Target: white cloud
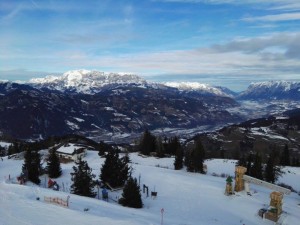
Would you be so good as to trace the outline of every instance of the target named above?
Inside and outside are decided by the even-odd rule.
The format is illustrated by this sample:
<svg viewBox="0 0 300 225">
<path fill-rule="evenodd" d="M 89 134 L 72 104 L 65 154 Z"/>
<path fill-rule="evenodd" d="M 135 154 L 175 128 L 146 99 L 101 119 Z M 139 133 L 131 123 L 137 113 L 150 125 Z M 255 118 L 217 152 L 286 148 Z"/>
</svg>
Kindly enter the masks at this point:
<svg viewBox="0 0 300 225">
<path fill-rule="evenodd" d="M 262 21 L 269 22 L 292 21 L 293 20 L 300 20 L 300 12 L 296 12 L 294 13 L 284 13 L 280 14 L 268 15 L 256 17 L 248 17 L 241 19 L 248 22 Z"/>
<path fill-rule="evenodd" d="M 287 53 L 291 51 L 299 51 L 299 54 L 291 56 L 286 55 L 286 57 L 295 58 L 300 58 L 300 48 L 299 44 L 300 36 L 300 32 L 294 33 L 275 33 L 271 35 L 267 35 L 254 38 L 240 38 L 224 44 L 220 44 L 212 46 L 212 51 L 223 52 L 234 52 L 238 51 L 250 54 L 251 53 L 258 53 L 274 47 L 278 49 L 285 50 L 280 53 Z"/>
<path fill-rule="evenodd" d="M 49 67 L 56 68 L 60 68 L 60 70 L 67 70 L 77 68 L 83 68 L 110 71 L 130 71 L 135 73 L 144 75 L 163 74 L 193 74 L 197 75 L 202 74 L 213 76 L 218 75 L 264 75 L 279 75 L 281 74 L 299 77 L 300 71 L 300 44 L 297 43 L 300 38 L 300 33 L 288 33 L 280 34 L 278 33 L 267 36 L 263 36 L 258 38 L 247 38 L 235 40 L 226 43 L 198 49 L 148 52 L 100 56 L 84 50 L 70 51 L 66 50 L 58 52 L 54 50 L 44 55 L 38 54 L 10 55 L 10 59 L 19 60 L 24 63 L 18 67 L 30 69 L 35 67 L 36 70 L 47 71 Z M 3 62 L 8 59 L 0 55 Z M 31 64 L 33 61 L 39 68 Z"/>
<path fill-rule="evenodd" d="M 240 4 L 238 5 L 247 4 L 275 4 L 280 5 L 283 7 L 286 5 L 296 4 L 299 3 L 298 0 L 160 0 L 158 1 L 173 2 L 192 3 L 197 3 L 216 4 Z M 153 0 L 156 1 L 158 0 Z"/>
<path fill-rule="evenodd" d="M 275 10 L 290 11 L 299 11 L 300 9 L 300 4 L 297 0 L 297 2 L 288 4 L 283 4 L 287 2 L 283 2 L 283 3 L 270 8 L 270 10 Z"/>
</svg>

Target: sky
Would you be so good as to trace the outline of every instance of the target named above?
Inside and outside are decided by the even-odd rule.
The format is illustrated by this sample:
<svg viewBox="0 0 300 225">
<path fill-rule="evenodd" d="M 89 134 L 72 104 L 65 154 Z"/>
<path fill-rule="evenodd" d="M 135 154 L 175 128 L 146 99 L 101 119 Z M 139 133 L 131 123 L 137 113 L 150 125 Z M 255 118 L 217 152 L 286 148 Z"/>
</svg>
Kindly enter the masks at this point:
<svg viewBox="0 0 300 225">
<path fill-rule="evenodd" d="M 107 72 L 123 72 L 136 74 L 153 81 L 194 81 L 216 85 L 226 86 L 234 90 L 241 90 L 245 88 L 252 82 L 281 79 L 299 81 L 300 77 L 300 0 L 112 0 L 0 0 L 0 80 L 18 80 L 25 81 L 35 77 L 43 77 L 49 74 L 61 74 L 69 70 L 82 69 L 96 70 Z"/>
</svg>

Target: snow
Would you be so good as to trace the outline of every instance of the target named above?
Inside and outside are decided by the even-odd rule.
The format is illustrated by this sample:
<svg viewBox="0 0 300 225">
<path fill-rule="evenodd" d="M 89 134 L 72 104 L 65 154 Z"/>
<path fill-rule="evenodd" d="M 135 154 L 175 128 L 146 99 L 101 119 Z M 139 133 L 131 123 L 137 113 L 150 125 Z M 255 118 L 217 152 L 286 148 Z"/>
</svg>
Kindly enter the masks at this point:
<svg viewBox="0 0 300 225">
<path fill-rule="evenodd" d="M 63 175 L 55 181 L 65 189 L 58 192 L 45 188 L 47 177 L 42 175 L 40 187 L 30 183 L 23 185 L 14 184 L 15 178 L 20 173 L 23 161 L 4 158 L 0 163 L 0 224 L 10 225 L 17 224 L 66 224 L 79 225 L 83 224 L 150 225 L 161 225 L 161 209 L 164 208 L 164 225 L 253 225 L 272 225 L 270 221 L 262 219 L 256 215 L 259 209 L 268 206 L 271 190 L 255 185 L 250 185 L 252 197 L 243 192 L 229 197 L 224 195 L 226 177 L 220 177 L 216 175 L 227 174 L 234 175 L 235 161 L 219 159 L 206 160 L 208 175 L 189 173 L 184 170 L 174 171 L 173 166 L 174 158 L 168 158 L 158 159 L 154 157 L 143 158 L 136 153 L 131 153 L 130 157 L 132 161 L 133 176 L 140 179 L 141 185 L 147 185 L 150 192 L 156 190 L 158 195 L 156 199 L 149 197 L 142 193 L 144 207 L 140 209 L 134 209 L 123 207 L 111 200 L 120 197 L 122 192 L 109 192 L 110 200 L 106 202 L 102 200 L 77 196 L 69 193 L 71 181 L 70 179 L 73 163 L 62 164 Z M 287 213 L 283 225 L 298 225 L 300 220 L 299 209 L 300 197 L 294 193 L 284 197 L 283 210 Z M 279 181 L 290 185 L 299 191 L 300 168 L 285 167 L 288 172 Z M 85 157 L 97 178 L 104 159 L 99 157 L 96 152 L 89 151 Z M 70 195 L 70 204 L 68 208 L 44 202 L 44 197 L 59 197 L 65 200 Z M 9 174 L 12 180 L 7 181 Z"/>
<path fill-rule="evenodd" d="M 252 83 L 249 87 L 249 89 L 263 88 L 266 89 L 281 89 L 285 91 L 289 91 L 296 88 L 300 87 L 300 83 L 299 82 L 285 81 L 265 81 L 267 82 L 262 82 Z"/>
<path fill-rule="evenodd" d="M 251 133 L 255 135 L 258 135 L 263 136 L 270 139 L 275 139 L 288 140 L 288 139 L 278 134 L 274 133 L 267 127 L 260 127 L 258 128 L 251 128 Z"/>
<path fill-rule="evenodd" d="M 93 126 L 97 128 L 98 129 L 102 129 L 100 127 L 94 124 L 91 124 L 91 126 Z"/>
<path fill-rule="evenodd" d="M 73 118 L 79 122 L 84 122 L 85 120 L 80 118 L 74 117 Z"/>
<path fill-rule="evenodd" d="M 0 146 L 3 147 L 8 148 L 11 144 L 11 143 L 0 141 Z"/>
<path fill-rule="evenodd" d="M 79 126 L 76 124 L 70 121 L 67 120 L 65 121 L 68 126 L 72 129 L 79 129 Z"/>
<path fill-rule="evenodd" d="M 217 95 L 222 96 L 229 96 L 221 90 L 215 87 L 210 86 L 210 85 L 197 82 L 165 82 L 164 85 L 171 87 L 176 88 L 180 90 L 192 90 L 203 91 Z"/>
<path fill-rule="evenodd" d="M 63 146 L 57 149 L 57 151 L 63 153 L 68 154 L 72 154 L 76 148 L 77 148 L 79 147 L 73 144 L 68 144 L 67 146 Z"/>
<path fill-rule="evenodd" d="M 60 76 L 47 76 L 43 78 L 39 78 L 31 79 L 29 83 L 36 87 L 45 87 L 57 90 L 62 91 L 70 89 L 82 93 L 91 94 L 99 92 L 104 86 L 117 84 L 119 85 L 134 84 L 140 86 L 144 86 L 148 83 L 144 79 L 136 75 L 130 74 L 104 73 L 104 72 L 81 69 L 82 70 L 74 70 L 66 72 Z"/>
<path fill-rule="evenodd" d="M 246 90 L 240 94 L 240 98 L 246 96 L 250 94 L 251 95 L 257 96 L 260 94 L 266 95 L 272 97 L 276 99 L 276 97 L 285 92 L 287 93 L 293 90 L 299 90 L 300 86 L 300 83 L 295 81 L 265 81 L 267 82 L 263 82 L 251 83 L 247 90 Z M 276 94 L 275 95 L 275 96 L 272 95 Z"/>
</svg>

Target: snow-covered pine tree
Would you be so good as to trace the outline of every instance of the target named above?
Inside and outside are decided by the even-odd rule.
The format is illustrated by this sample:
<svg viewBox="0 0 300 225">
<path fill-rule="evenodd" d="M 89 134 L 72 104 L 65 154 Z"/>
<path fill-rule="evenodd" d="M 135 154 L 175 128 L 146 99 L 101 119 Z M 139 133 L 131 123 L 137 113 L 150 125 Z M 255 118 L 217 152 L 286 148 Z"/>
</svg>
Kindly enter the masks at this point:
<svg viewBox="0 0 300 225">
<path fill-rule="evenodd" d="M 47 171 L 50 178 L 56 178 L 60 176 L 61 176 L 62 172 L 60 164 L 59 158 L 55 152 L 55 150 L 54 149 L 50 149 L 49 152 L 49 158 L 48 156 L 46 171 Z"/>
<path fill-rule="evenodd" d="M 122 196 L 119 200 L 119 203 L 124 206 L 135 208 L 142 208 L 143 205 L 140 192 L 140 188 L 137 182 L 137 179 L 135 178 L 130 177 L 126 183 L 124 188 L 123 191 Z"/>
<path fill-rule="evenodd" d="M 89 167 L 87 162 L 82 160 L 80 157 L 75 163 L 76 166 L 73 166 L 73 170 L 72 177 L 73 184 L 71 186 L 71 193 L 83 196 L 90 197 L 94 197 L 96 196 L 96 192 L 94 190 L 95 183 L 93 179 L 96 175 L 92 174 L 92 169 Z"/>
</svg>

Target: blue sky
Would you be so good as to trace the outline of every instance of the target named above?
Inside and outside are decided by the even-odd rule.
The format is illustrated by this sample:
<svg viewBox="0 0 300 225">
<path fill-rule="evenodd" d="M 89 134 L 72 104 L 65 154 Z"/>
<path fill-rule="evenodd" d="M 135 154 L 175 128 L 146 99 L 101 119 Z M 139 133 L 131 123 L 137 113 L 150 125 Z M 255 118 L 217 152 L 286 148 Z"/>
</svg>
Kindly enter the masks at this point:
<svg viewBox="0 0 300 225">
<path fill-rule="evenodd" d="M 300 80 L 300 2 L 295 0 L 146 0 L 35 0 L 0 0 L 0 79 L 11 80 L 27 80 L 33 77 L 42 77 L 48 74 L 62 73 L 69 70 L 78 69 L 86 69 L 110 72 L 127 72 L 140 75 L 148 79 L 157 81 L 164 80 L 196 81 L 208 83 L 215 85 L 224 85 L 236 90 L 242 90 L 251 82 L 274 79 Z"/>
</svg>

